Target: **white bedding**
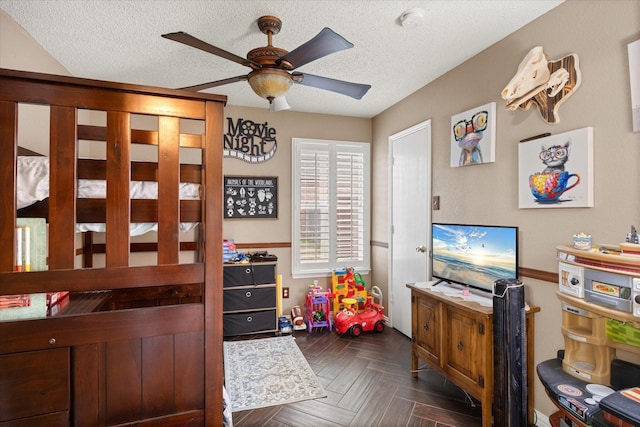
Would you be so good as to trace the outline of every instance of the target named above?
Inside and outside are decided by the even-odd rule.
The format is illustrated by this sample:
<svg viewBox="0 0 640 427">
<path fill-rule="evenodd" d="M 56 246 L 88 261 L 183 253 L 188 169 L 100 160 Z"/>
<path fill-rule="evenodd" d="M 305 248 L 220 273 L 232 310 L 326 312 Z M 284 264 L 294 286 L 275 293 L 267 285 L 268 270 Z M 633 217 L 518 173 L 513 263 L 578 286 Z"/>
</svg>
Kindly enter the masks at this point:
<svg viewBox="0 0 640 427">
<path fill-rule="evenodd" d="M 49 197 L 49 157 L 27 156 L 19 156 L 17 162 L 17 209 L 24 208 Z M 78 179 L 78 198 L 106 198 L 106 181 L 99 180 Z M 157 182 L 143 181 L 132 181 L 130 185 L 130 199 L 157 199 Z M 199 200 L 200 184 L 187 183 L 180 183 L 179 194 L 181 200 Z M 131 236 L 143 234 L 149 231 L 157 231 L 157 223 L 136 223 L 130 225 Z M 92 223 L 76 224 L 77 231 L 105 231 L 105 224 Z M 181 223 L 179 228 L 183 231 L 188 231 L 194 228 L 197 223 Z"/>
</svg>

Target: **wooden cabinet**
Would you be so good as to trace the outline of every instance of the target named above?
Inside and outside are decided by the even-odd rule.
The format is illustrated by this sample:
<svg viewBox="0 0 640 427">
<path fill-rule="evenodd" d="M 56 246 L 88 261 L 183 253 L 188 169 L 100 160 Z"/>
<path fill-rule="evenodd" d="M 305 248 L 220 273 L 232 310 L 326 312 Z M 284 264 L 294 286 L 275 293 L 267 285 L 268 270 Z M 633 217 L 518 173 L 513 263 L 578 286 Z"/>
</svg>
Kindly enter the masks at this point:
<svg viewBox="0 0 640 427">
<path fill-rule="evenodd" d="M 424 361 L 470 395 L 482 403 L 483 426 L 492 426 L 493 376 L 493 308 L 416 287 L 408 284 L 412 295 L 412 364 L 413 376 L 417 378 L 419 360 Z M 533 314 L 540 309 L 532 306 L 526 316 L 527 340 L 527 376 L 533 379 Z M 533 425 L 533 381 L 528 381 L 529 411 L 528 417 L 529 423 Z"/>
<path fill-rule="evenodd" d="M 275 332 L 277 328 L 277 302 L 276 263 L 256 263 L 250 264 L 225 265 L 223 273 L 223 331 L 223 335 L 228 336 L 267 332 Z"/>
</svg>

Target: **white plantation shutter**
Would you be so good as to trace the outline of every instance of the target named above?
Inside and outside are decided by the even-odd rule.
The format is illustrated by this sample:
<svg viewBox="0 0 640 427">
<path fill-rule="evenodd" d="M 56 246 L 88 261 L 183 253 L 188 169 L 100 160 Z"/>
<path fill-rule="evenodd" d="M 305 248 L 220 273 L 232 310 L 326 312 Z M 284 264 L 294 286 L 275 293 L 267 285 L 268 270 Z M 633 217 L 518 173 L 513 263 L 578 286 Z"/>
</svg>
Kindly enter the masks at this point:
<svg viewBox="0 0 640 427">
<path fill-rule="evenodd" d="M 336 215 L 336 262 L 343 263 L 363 262 L 364 258 L 364 229 L 365 225 L 364 214 L 365 193 L 364 182 L 364 153 L 344 151 L 338 149 L 336 153 L 336 171 L 335 175 L 336 183 L 335 199 Z"/>
<path fill-rule="evenodd" d="M 329 263 L 330 234 L 329 157 L 329 152 L 318 147 L 314 150 L 310 149 L 301 150 L 299 164 L 300 176 L 299 181 L 300 197 L 298 202 L 300 207 L 299 216 L 299 229 L 298 236 L 300 259 L 300 263 Z"/>
<path fill-rule="evenodd" d="M 369 210 L 370 186 L 369 163 L 370 144 L 359 143 L 294 139 L 293 162 L 293 211 L 292 266 L 294 276 L 300 277 L 327 273 L 333 269 L 351 266 L 362 272 L 369 271 L 369 245 L 370 225 Z"/>
</svg>

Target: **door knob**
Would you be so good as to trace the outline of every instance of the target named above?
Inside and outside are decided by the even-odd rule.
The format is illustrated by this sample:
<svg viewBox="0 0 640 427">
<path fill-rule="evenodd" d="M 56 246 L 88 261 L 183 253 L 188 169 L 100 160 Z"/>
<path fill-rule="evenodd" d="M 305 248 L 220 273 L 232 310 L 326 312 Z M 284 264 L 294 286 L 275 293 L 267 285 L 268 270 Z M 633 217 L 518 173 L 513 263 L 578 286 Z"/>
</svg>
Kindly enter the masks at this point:
<svg viewBox="0 0 640 427">
<path fill-rule="evenodd" d="M 419 245 L 421 246 L 416 247 L 416 251 L 421 253 L 425 253 L 426 251 L 426 247 L 423 245 Z"/>
</svg>

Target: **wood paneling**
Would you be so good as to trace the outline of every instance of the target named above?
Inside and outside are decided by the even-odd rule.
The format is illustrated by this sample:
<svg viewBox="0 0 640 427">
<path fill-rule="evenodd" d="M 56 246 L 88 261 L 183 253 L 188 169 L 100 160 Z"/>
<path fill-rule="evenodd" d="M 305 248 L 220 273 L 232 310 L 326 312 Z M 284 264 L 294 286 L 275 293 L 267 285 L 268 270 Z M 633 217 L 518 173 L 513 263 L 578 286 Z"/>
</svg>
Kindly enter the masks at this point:
<svg viewBox="0 0 640 427">
<path fill-rule="evenodd" d="M 69 349 L 65 348 L 5 355 L 0 356 L 0 365 L 2 372 L 0 376 L 0 421 L 5 421 L 45 414 L 52 412 L 68 411 L 70 402 L 69 366 L 70 368 Z"/>
</svg>

